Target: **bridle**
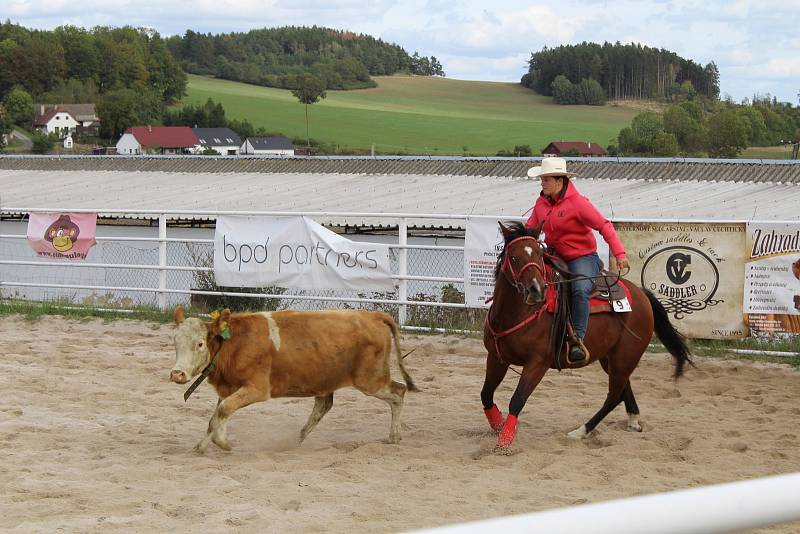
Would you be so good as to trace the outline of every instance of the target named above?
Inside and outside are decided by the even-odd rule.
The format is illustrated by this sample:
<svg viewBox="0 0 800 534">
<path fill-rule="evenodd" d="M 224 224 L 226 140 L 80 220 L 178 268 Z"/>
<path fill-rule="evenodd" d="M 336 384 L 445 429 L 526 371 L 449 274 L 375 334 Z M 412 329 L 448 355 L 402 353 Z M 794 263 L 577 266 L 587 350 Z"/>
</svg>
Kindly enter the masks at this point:
<svg viewBox="0 0 800 534">
<path fill-rule="evenodd" d="M 514 239 L 504 246 L 506 251 L 514 244 L 521 241 L 532 241 L 542 253 L 539 260 L 531 260 L 523 264 L 519 270 L 515 270 L 514 266 L 510 259 L 511 255 L 507 253 L 504 257 L 500 270 L 504 275 L 512 286 L 521 294 L 524 292 L 525 288 L 522 283 L 521 278 L 524 272 L 529 268 L 533 268 L 538 270 L 543 279 L 546 277 L 544 260 L 543 243 L 533 236 L 523 236 Z M 547 282 L 544 283 L 546 288 Z"/>
<path fill-rule="evenodd" d="M 542 252 L 543 243 L 533 236 L 523 236 L 514 239 L 505 245 L 506 253 L 499 271 L 505 276 L 507 280 L 518 292 L 526 304 L 532 306 L 526 302 L 524 296 L 525 288 L 521 280 L 523 273 L 529 268 L 537 269 L 546 281 L 546 273 L 543 253 L 538 261 L 534 260 L 529 261 L 516 271 L 510 259 L 511 255 L 507 253 L 512 245 L 520 241 L 527 240 L 533 241 Z M 534 309 L 530 315 L 515 325 L 500 332 L 496 332 L 492 326 L 490 320 L 494 303 L 490 307 L 487 313 L 485 323 L 494 340 L 496 354 L 501 361 L 505 361 L 500 350 L 499 339 L 507 336 L 521 329 L 541 316 L 546 309 L 546 305 L 543 301 L 538 309 Z M 550 284 L 544 283 L 545 288 Z"/>
</svg>

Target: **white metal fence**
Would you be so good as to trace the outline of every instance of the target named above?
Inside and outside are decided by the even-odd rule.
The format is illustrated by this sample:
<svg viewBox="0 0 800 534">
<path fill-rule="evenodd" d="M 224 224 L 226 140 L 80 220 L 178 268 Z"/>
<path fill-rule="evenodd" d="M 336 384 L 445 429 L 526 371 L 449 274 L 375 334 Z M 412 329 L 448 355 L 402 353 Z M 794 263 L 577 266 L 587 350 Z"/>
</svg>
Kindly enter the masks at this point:
<svg viewBox="0 0 800 534">
<path fill-rule="evenodd" d="M 177 304 L 230 303 L 238 299 L 252 308 L 299 308 L 362 307 L 383 309 L 394 313 L 403 326 L 444 327 L 454 313 L 471 314 L 477 321 L 482 310 L 467 310 L 464 302 L 463 233 L 412 230 L 417 220 L 451 222 L 464 228 L 467 215 L 451 215 L 390 213 L 264 212 L 151 211 L 143 210 L 110 211 L 103 209 L 4 208 L 3 212 L 93 212 L 110 214 L 126 225 L 98 224 L 97 243 L 85 261 L 55 261 L 38 258 L 26 243 L 26 221 L 2 221 L 0 228 L 0 293 L 4 297 L 121 308 L 149 306 L 165 309 Z M 392 276 L 397 290 L 384 293 L 328 290 L 308 291 L 279 288 L 246 289 L 216 287 L 213 278 L 213 224 L 205 228 L 187 228 L 186 217 L 211 221 L 222 215 L 303 215 L 316 219 L 335 217 L 379 218 L 385 226 L 387 218 L 396 220 L 396 230 L 365 235 L 347 235 L 357 241 L 389 243 L 392 256 Z M 510 220 L 497 215 L 494 220 Z"/>
</svg>

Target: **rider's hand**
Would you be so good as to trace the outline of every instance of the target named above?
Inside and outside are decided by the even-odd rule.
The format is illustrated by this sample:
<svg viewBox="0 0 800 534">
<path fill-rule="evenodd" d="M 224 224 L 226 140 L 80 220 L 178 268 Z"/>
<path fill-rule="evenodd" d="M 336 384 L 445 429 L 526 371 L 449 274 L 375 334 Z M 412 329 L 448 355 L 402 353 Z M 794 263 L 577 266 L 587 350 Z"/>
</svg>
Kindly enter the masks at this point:
<svg viewBox="0 0 800 534">
<path fill-rule="evenodd" d="M 630 270 L 630 265 L 628 260 L 626 256 L 624 255 L 616 259 L 617 272 L 621 272 L 624 270 Z"/>
</svg>

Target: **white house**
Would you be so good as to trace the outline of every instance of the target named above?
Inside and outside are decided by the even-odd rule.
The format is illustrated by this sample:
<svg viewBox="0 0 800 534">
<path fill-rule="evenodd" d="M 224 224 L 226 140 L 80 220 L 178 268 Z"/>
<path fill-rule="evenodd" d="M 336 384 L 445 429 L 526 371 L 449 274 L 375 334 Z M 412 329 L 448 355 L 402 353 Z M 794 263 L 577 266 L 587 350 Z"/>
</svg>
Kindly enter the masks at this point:
<svg viewBox="0 0 800 534">
<path fill-rule="evenodd" d="M 98 135 L 100 120 L 96 113 L 94 104 L 35 104 L 34 129 L 39 132 L 46 134 L 54 133 L 64 139 L 68 133 L 85 133 L 91 135 Z"/>
<path fill-rule="evenodd" d="M 196 135 L 200 143 L 195 152 L 199 153 L 206 149 L 210 149 L 221 155 L 238 155 L 242 145 L 242 141 L 239 135 L 229 128 L 192 128 L 192 132 Z"/>
<path fill-rule="evenodd" d="M 294 146 L 288 138 L 283 136 L 277 136 L 275 137 L 250 137 L 242 144 L 240 153 L 248 155 L 272 155 L 295 156 Z"/>
</svg>

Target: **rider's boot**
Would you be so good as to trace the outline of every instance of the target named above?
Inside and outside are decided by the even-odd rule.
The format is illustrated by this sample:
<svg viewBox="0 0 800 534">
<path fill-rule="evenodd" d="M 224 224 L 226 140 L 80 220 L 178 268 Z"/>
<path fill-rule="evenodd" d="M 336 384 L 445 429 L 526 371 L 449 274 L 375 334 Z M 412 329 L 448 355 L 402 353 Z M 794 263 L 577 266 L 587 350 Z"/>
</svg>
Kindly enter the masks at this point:
<svg viewBox="0 0 800 534">
<path fill-rule="evenodd" d="M 585 362 L 589 357 L 589 352 L 583 343 L 583 338 L 575 337 L 572 341 L 567 358 L 568 362 L 573 365 Z"/>
</svg>

